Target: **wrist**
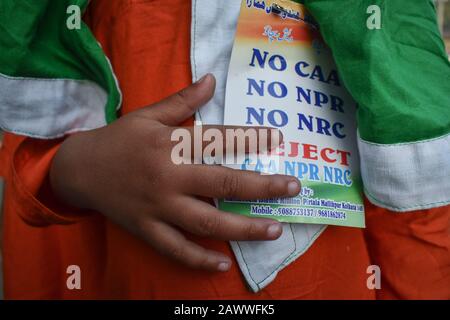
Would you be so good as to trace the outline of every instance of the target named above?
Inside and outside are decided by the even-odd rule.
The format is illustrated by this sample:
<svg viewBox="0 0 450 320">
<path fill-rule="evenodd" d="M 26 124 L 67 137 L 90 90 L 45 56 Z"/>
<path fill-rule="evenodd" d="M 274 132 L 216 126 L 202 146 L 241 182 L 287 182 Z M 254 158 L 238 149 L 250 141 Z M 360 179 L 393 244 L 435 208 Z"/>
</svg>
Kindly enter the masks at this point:
<svg viewBox="0 0 450 320">
<path fill-rule="evenodd" d="M 94 209 L 89 197 L 89 192 L 87 191 L 89 184 L 89 178 L 86 165 L 90 162 L 88 158 L 90 154 L 89 132 L 78 133 L 71 136 L 66 139 L 61 146 L 53 159 L 50 169 L 49 176 L 50 184 L 53 192 L 59 199 L 68 205 L 83 209 Z"/>
</svg>

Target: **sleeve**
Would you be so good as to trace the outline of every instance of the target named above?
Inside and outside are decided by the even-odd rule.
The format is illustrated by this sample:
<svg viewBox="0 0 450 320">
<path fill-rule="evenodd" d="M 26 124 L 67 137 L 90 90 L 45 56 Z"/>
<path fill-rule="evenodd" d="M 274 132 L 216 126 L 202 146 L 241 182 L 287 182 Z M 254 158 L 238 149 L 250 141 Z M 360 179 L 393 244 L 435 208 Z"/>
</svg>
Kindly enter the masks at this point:
<svg viewBox="0 0 450 320">
<path fill-rule="evenodd" d="M 3 0 L 1 5 L 0 20 L 0 127 L 6 131 L 35 138 L 48 139 L 57 138 L 73 132 L 88 130 L 103 126 L 116 118 L 116 111 L 121 103 L 121 96 L 117 81 L 109 61 L 87 26 L 80 18 L 87 7 L 89 0 L 57 0 L 25 1 Z"/>
<path fill-rule="evenodd" d="M 89 0 L 52 0 L 30 1 L 1 0 L 0 9 L 0 128 L 8 133 L 5 140 L 18 142 L 10 145 L 3 153 L 8 153 L 3 159 L 8 158 L 7 164 L 3 163 L 8 185 L 7 195 L 17 212 L 27 223 L 38 226 L 71 223 L 90 213 L 68 207 L 58 202 L 52 194 L 48 179 L 48 172 L 53 158 L 66 135 L 103 126 L 115 120 L 117 110 L 121 104 L 121 93 L 110 63 L 96 39 L 81 18 L 87 8 Z"/>
<path fill-rule="evenodd" d="M 8 191 L 9 201 L 13 202 L 16 213 L 28 224 L 34 226 L 45 226 L 53 224 L 69 224 L 74 223 L 87 216 L 93 214 L 93 211 L 83 210 L 69 206 L 61 202 L 53 195 L 49 181 L 48 174 L 52 160 L 62 142 L 62 139 L 44 140 L 29 138 L 18 139 L 19 144 L 13 148 L 13 151 L 10 164 L 10 174 L 8 180 L 8 186 L 12 188 Z"/>
<path fill-rule="evenodd" d="M 404 212 L 450 205 L 450 179 L 439 179 L 450 175 L 450 64 L 437 23 L 435 7 L 431 0 L 419 0 L 406 4 L 401 0 L 304 0 L 305 5 L 318 22 L 325 41 L 331 49 L 340 75 L 345 85 L 358 104 L 358 115 L 359 147 L 362 165 L 361 169 L 367 197 L 375 204 L 393 211 Z"/>
</svg>

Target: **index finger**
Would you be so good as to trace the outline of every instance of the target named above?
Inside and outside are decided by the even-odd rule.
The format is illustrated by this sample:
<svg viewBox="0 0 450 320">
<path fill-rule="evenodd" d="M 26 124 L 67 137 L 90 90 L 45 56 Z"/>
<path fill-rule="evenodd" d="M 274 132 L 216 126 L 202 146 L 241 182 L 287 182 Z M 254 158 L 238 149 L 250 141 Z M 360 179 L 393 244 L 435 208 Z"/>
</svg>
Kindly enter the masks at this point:
<svg viewBox="0 0 450 320">
<path fill-rule="evenodd" d="M 248 200 L 265 199 L 283 197 L 292 197 L 296 196 L 300 193 L 301 185 L 299 180 L 293 176 L 279 175 L 262 175 L 256 172 L 241 170 L 237 170 L 220 166 L 212 165 L 189 165 L 185 167 L 185 177 L 183 185 L 185 192 L 195 195 L 216 198 L 231 198 L 241 200 Z"/>
</svg>

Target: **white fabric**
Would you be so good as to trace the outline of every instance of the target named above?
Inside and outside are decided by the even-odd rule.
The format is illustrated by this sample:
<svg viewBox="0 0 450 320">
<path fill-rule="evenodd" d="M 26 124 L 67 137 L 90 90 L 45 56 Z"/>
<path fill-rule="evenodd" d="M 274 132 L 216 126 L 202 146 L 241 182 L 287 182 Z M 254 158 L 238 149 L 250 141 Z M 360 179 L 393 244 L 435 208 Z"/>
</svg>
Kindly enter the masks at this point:
<svg viewBox="0 0 450 320">
<path fill-rule="evenodd" d="M 228 70 L 240 8 L 241 0 L 236 0 L 222 1 L 192 0 L 192 7 L 191 62 L 193 81 L 197 80 L 207 73 L 211 73 L 215 75 L 217 82 L 216 91 L 212 100 L 201 109 L 197 116 L 204 124 L 223 124 L 223 109 L 225 98 L 225 89 Z"/>
<path fill-rule="evenodd" d="M 448 135 L 434 139 L 417 142 L 387 145 L 371 143 L 358 138 L 359 149 L 361 158 L 361 171 L 367 197 L 376 205 L 393 211 L 402 212 L 432 208 L 450 204 L 450 133 Z"/>
<path fill-rule="evenodd" d="M 206 73 L 213 73 L 217 80 L 217 86 L 214 98 L 202 108 L 197 116 L 197 120 L 201 120 L 203 124 L 222 124 L 226 81 L 241 0 L 216 1 L 204 0 L 192 0 L 192 7 L 191 61 L 192 67 L 193 81 L 197 80 Z M 263 242 L 231 242 L 231 246 L 244 276 L 250 288 L 256 292 L 268 285 L 274 280 L 278 272 L 305 252 L 323 231 L 326 226 L 299 224 L 283 224 L 283 235 L 277 241 Z"/>
<path fill-rule="evenodd" d="M 274 241 L 236 241 L 230 242 L 240 268 L 249 286 L 254 292 L 258 292 L 275 280 L 278 272 L 305 253 L 326 228 L 326 226 L 309 224 L 286 224 L 283 224 L 283 233 L 281 237 Z"/>
<path fill-rule="evenodd" d="M 0 128 L 13 133 L 39 138 L 50 139 L 60 137 L 69 133 L 88 130 L 106 125 L 105 112 L 105 107 L 107 100 L 107 94 L 105 90 L 93 82 L 89 81 L 62 79 L 46 79 L 10 77 L 0 73 Z"/>
</svg>

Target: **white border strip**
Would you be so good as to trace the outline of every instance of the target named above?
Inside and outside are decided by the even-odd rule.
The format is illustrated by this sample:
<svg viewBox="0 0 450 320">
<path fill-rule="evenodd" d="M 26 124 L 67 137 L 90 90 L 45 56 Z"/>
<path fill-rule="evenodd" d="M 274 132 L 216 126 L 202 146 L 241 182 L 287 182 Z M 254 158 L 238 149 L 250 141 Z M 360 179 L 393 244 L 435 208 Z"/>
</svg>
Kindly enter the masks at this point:
<svg viewBox="0 0 450 320">
<path fill-rule="evenodd" d="M 0 127 L 6 131 L 37 138 L 50 139 L 60 137 L 70 133 L 94 129 L 106 125 L 105 110 L 107 99 L 107 92 L 94 82 L 86 80 L 58 79 L 43 79 L 6 76 L 0 73 Z"/>
<path fill-rule="evenodd" d="M 437 138 L 418 142 L 387 145 L 368 142 L 358 138 L 359 149 L 361 158 L 361 170 L 365 188 L 365 192 L 370 201 L 376 205 L 393 211 L 402 212 L 434 208 L 450 204 L 450 134 Z"/>
</svg>

